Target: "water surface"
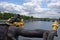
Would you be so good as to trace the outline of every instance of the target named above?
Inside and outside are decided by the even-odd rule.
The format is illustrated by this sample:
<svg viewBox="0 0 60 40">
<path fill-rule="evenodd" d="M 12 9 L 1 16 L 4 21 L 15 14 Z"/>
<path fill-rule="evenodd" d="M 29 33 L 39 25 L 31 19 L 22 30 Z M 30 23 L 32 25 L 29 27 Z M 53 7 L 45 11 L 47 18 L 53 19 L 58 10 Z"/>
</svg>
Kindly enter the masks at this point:
<svg viewBox="0 0 60 40">
<path fill-rule="evenodd" d="M 40 21 L 35 21 L 33 22 L 29 22 L 25 23 L 25 24 L 24 28 L 30 30 L 38 29 L 42 29 L 51 30 L 53 28 L 51 27 L 53 22 Z M 43 38 L 30 38 L 19 36 L 19 38 L 17 39 L 22 40 L 43 40 Z M 54 37 L 54 40 L 60 40 L 60 29 L 59 31 L 60 27 L 60 24 L 59 27 L 57 31 L 58 31 L 58 37 Z"/>
</svg>

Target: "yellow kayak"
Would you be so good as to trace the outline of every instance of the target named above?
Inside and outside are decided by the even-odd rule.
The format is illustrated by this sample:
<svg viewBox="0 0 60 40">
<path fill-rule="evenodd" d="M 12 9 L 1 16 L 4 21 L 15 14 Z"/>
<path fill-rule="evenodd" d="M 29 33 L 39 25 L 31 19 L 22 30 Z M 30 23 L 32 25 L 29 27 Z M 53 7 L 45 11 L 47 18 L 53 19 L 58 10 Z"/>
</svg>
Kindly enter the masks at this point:
<svg viewBox="0 0 60 40">
<path fill-rule="evenodd" d="M 11 26 L 24 26 L 24 22 L 22 18 L 20 22 L 9 23 L 9 21 L 12 19 L 10 18 L 9 18 L 6 23 L 10 25 Z"/>
<path fill-rule="evenodd" d="M 24 26 L 24 22 L 14 22 L 13 25 L 16 26 Z"/>
</svg>

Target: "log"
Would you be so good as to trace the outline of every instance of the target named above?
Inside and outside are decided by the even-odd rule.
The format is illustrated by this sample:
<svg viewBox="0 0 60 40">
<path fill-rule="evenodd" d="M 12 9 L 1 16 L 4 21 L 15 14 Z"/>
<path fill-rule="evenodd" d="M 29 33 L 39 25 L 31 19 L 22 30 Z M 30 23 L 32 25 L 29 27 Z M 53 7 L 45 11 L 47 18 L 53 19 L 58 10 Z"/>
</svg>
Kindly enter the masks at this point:
<svg viewBox="0 0 60 40">
<path fill-rule="evenodd" d="M 8 25 L 5 23 L 0 23 L 0 40 L 7 40 L 7 36 L 9 25 Z"/>
<path fill-rule="evenodd" d="M 44 40 L 50 40 L 50 39 L 53 40 L 54 36 L 56 36 L 57 32 L 52 30 L 52 31 L 51 30 L 35 29 L 35 30 L 26 30 L 26 29 L 21 29 L 20 27 L 9 27 L 9 25 L 5 25 L 4 23 L 3 26 L 5 25 L 6 28 L 8 29 L 6 31 L 5 33 L 6 35 L 5 35 L 3 40 L 16 40 L 18 38 L 18 36 L 30 37 L 30 38 L 43 38 Z M 1 40 L 1 37 L 0 37 Z M 1 28 L 1 26 L 0 27 Z M 9 29 L 8 28 L 9 27 Z M 8 27 L 7 27 L 8 26 Z M 3 27 L 4 28 L 4 27 Z M 4 33 L 4 32 L 3 32 Z"/>
<path fill-rule="evenodd" d="M 49 31 L 47 30 L 41 30 L 43 29 L 35 30 L 29 30 L 23 29 L 22 31 L 21 29 L 20 36 L 21 36 L 34 38 L 43 38 L 43 34 L 46 33 L 47 33 L 48 36 Z"/>
<path fill-rule="evenodd" d="M 53 30 L 43 30 L 44 29 L 26 30 L 26 29 L 20 29 L 19 27 L 15 27 L 15 28 L 12 27 L 12 28 L 10 28 L 10 32 L 8 34 L 10 34 L 11 39 L 13 36 L 16 39 L 18 38 L 18 36 L 23 36 L 23 37 L 30 37 L 30 38 L 43 38 L 43 40 L 50 40 L 51 37 L 51 40 L 53 40 L 55 35 L 56 36 L 57 34 L 56 34 L 56 31 L 53 31 Z M 14 29 L 12 30 L 12 29 Z M 13 30 L 15 30 L 13 31 Z M 52 33 L 52 32 L 54 32 Z"/>
<path fill-rule="evenodd" d="M 52 30 L 51 32 L 50 30 L 47 40 L 54 40 L 54 36 L 58 37 L 57 36 L 57 31 L 56 30 Z"/>
</svg>

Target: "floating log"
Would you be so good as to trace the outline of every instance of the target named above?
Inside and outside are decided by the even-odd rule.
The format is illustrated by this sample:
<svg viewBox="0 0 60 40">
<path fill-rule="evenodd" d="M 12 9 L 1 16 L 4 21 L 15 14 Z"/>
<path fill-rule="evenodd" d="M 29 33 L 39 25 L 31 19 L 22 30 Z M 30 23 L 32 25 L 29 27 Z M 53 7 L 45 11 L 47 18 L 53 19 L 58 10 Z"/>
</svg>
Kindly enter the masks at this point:
<svg viewBox="0 0 60 40">
<path fill-rule="evenodd" d="M 57 32 L 52 30 L 43 30 L 43 29 L 37 29 L 37 30 L 26 30 L 26 29 L 22 29 L 20 30 L 18 27 L 15 27 L 15 28 L 12 27 L 12 28 L 9 29 L 10 32 L 8 32 L 8 35 L 9 37 L 14 37 L 16 40 L 18 36 L 30 37 L 30 38 L 43 38 L 44 40 L 47 40 L 47 39 L 50 40 L 49 38 L 52 36 L 53 37 L 57 35 Z M 51 40 L 54 40 L 51 38 Z M 12 29 L 14 29 L 12 30 Z M 14 30 L 14 31 L 13 31 Z M 52 35 L 53 35 L 53 36 Z"/>
<path fill-rule="evenodd" d="M 19 27 L 9 27 L 9 25 L 5 24 L 0 24 L 0 40 L 15 40 L 19 37 L 17 36 L 21 36 L 33 38 L 43 38 L 43 40 L 53 40 L 55 38 L 53 37 L 57 35 L 57 31 L 53 30 L 46 30 L 40 29 L 30 30 L 22 29 Z M 2 28 L 2 29 L 1 30 L 1 28 Z"/>
<path fill-rule="evenodd" d="M 47 30 L 41 30 L 43 29 L 37 30 L 28 30 L 22 29 L 24 30 L 21 30 L 20 34 L 21 36 L 30 37 L 42 38 L 44 33 L 47 33 L 47 36 L 49 31 Z"/>
<path fill-rule="evenodd" d="M 0 40 L 6 40 L 6 39 L 8 32 L 9 25 L 8 25 L 5 23 L 0 23 Z"/>
</svg>

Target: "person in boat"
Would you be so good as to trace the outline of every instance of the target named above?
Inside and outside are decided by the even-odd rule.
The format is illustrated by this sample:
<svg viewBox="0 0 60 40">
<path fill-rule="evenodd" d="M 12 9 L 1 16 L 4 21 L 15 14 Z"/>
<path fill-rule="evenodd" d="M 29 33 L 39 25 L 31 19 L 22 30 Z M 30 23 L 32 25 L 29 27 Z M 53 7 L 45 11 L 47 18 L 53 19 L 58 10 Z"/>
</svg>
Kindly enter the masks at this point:
<svg viewBox="0 0 60 40">
<path fill-rule="evenodd" d="M 17 22 L 21 21 L 21 16 L 18 14 L 14 15 L 16 16 L 10 18 L 9 20 L 8 18 L 9 23 Z"/>
<path fill-rule="evenodd" d="M 10 18 L 7 20 L 7 24 L 17 26 L 23 26 L 24 24 L 24 22 L 22 18 L 21 19 L 21 15 L 17 14 L 15 16 Z"/>
</svg>

